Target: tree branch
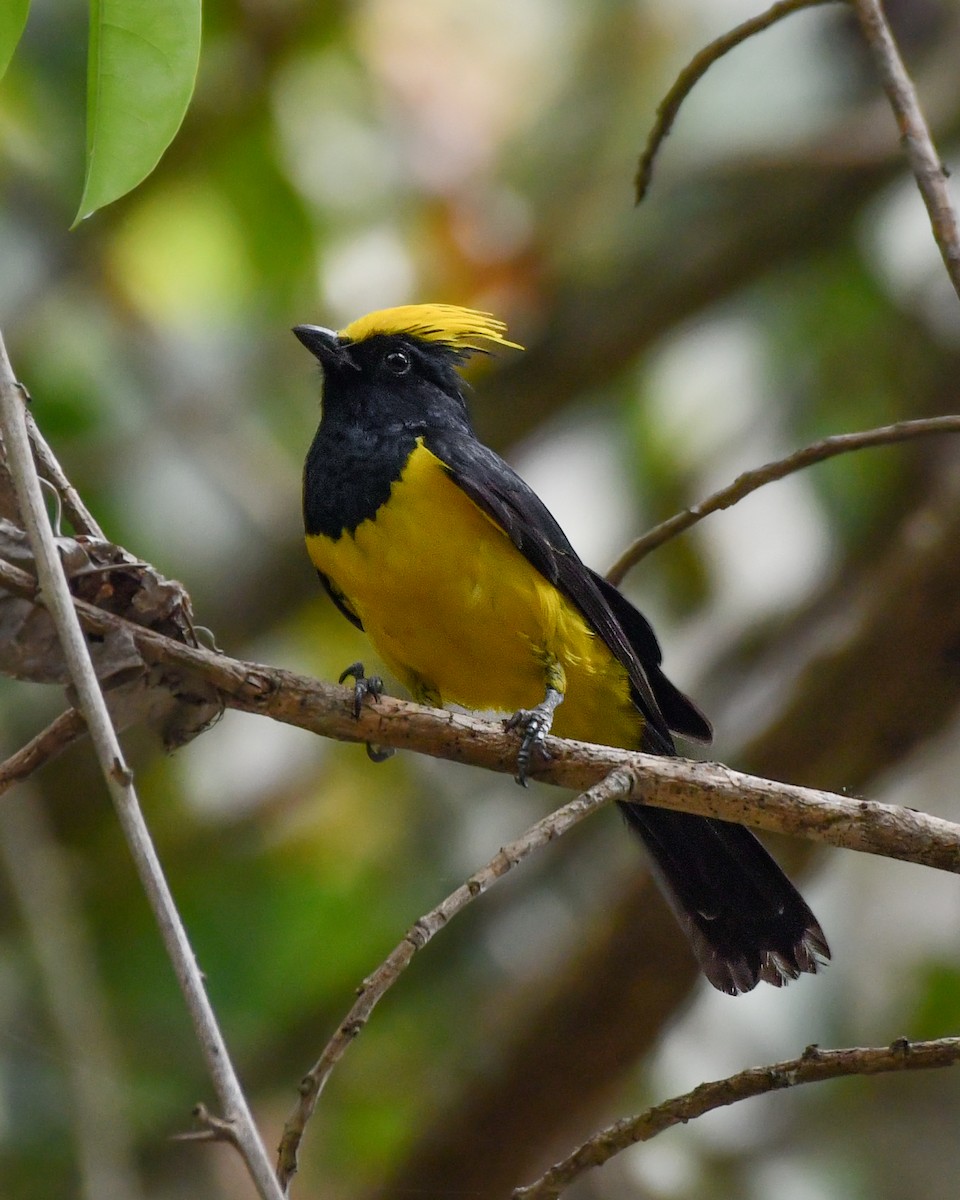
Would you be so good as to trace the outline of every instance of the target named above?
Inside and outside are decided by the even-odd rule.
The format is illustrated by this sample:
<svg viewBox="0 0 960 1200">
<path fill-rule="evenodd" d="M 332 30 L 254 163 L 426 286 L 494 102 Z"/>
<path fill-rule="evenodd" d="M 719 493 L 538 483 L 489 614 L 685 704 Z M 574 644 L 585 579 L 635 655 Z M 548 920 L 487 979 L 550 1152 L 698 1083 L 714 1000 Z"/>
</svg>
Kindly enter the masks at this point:
<svg viewBox="0 0 960 1200">
<path fill-rule="evenodd" d="M 58 716 L 54 721 L 17 751 L 0 764 L 0 795 L 17 784 L 22 782 L 47 762 L 54 758 L 80 737 L 86 731 L 86 724 L 81 713 L 71 707 Z"/>
<path fill-rule="evenodd" d="M 197 650 L 75 599 L 73 604 L 89 628 L 98 632 L 123 629 L 151 665 L 174 665 L 214 683 L 230 706 L 265 714 L 342 740 L 369 741 L 410 748 L 513 773 L 515 766 L 516 741 L 497 726 L 458 714 L 423 709 L 390 699 L 364 711 L 359 722 L 352 718 L 348 692 L 297 676 Z M 631 795 L 643 802 L 657 803 L 790 832 L 957 871 L 958 828 L 932 819 L 887 806 L 863 804 L 830 794 L 794 789 L 784 798 L 789 808 L 800 794 L 848 807 L 807 810 L 797 828 L 776 814 L 776 796 L 784 797 L 787 789 L 764 780 L 752 800 L 756 814 L 726 807 L 725 786 L 739 799 L 748 779 L 713 764 L 672 763 L 681 773 L 659 796 L 657 776 L 668 760 L 625 755 L 629 765 L 650 771 L 634 778 Z M 572 743 L 550 742 L 558 760 L 545 765 L 541 777 L 568 786 L 585 786 L 622 762 L 618 753 Z M 26 573 L 2 563 L 0 581 L 13 592 L 37 602 L 37 582 Z M 682 779 L 684 769 L 709 773 Z M 685 785 L 693 790 L 693 798 L 681 796 Z M 925 848 L 934 852 L 925 857 L 915 852 Z M 816 832 L 803 827 L 806 820 Z"/>
<path fill-rule="evenodd" d="M 36 459 L 43 468 L 47 480 L 55 487 L 68 517 L 76 533 L 106 541 L 103 531 L 64 472 L 41 432 L 29 410 L 25 408 L 24 416 Z"/>
<path fill-rule="evenodd" d="M 594 812 L 629 794 L 632 783 L 629 773 L 615 769 L 596 785 L 526 831 L 521 837 L 501 848 L 492 859 L 413 925 L 383 963 L 361 983 L 356 1001 L 328 1043 L 317 1062 L 301 1081 L 299 1099 L 285 1126 L 279 1150 L 278 1174 L 285 1188 L 296 1172 L 298 1151 L 305 1127 L 335 1066 L 369 1019 L 375 1006 L 398 979 L 416 954 L 455 916 L 505 874 L 536 850 L 561 836 Z"/>
<path fill-rule="evenodd" d="M 530 774 L 541 781 L 581 791 L 595 785 L 613 770 L 630 771 L 633 781 L 627 799 L 730 821 L 953 872 L 960 872 L 960 825 L 916 811 L 748 775 L 720 764 L 657 756 L 551 737 L 546 740 L 550 758 Z M 502 722 L 489 722 L 465 713 L 430 708 L 386 696 L 364 706 L 358 719 L 353 716 L 353 691 L 280 669 L 234 659 L 182 644 L 74 598 L 74 605 L 85 627 L 100 634 L 124 627 L 149 664 L 165 663 L 193 672 L 219 691 L 224 706 L 259 714 L 336 740 L 367 743 L 414 751 L 509 774 L 516 771 L 517 735 L 504 731 Z M 35 594 L 36 584 L 28 575 L 0 560 L 0 585 L 20 594 Z"/>
<path fill-rule="evenodd" d="M 588 1170 L 602 1164 L 621 1151 L 637 1143 L 647 1141 L 667 1129 L 744 1099 L 799 1085 L 850 1076 L 950 1067 L 960 1062 L 960 1037 L 913 1043 L 903 1037 L 887 1047 L 822 1050 L 813 1044 L 799 1058 L 747 1070 L 723 1080 L 701 1084 L 690 1092 L 652 1108 L 639 1115 L 619 1121 L 595 1135 L 533 1183 L 513 1191 L 514 1200 L 556 1200 L 563 1190 Z"/>
<path fill-rule="evenodd" d="M 833 435 L 805 447 L 784 458 L 744 472 L 731 483 L 694 506 L 668 518 L 631 543 L 610 568 L 606 576 L 613 584 L 619 584 L 629 570 L 653 550 L 697 524 L 708 515 L 732 506 L 760 487 L 783 478 L 795 472 L 838 455 L 881 445 L 887 445 L 934 434 L 960 433 L 960 415 L 946 415 L 938 417 L 910 420 L 861 432 Z"/>
<path fill-rule="evenodd" d="M 62 648 L 111 798 L 182 989 L 216 1091 L 235 1132 L 235 1142 L 263 1200 L 279 1200 L 281 1193 L 230 1060 L 196 962 L 164 876 L 140 808 L 138 798 L 93 667 L 46 512 L 30 444 L 23 399 L 0 336 L 0 418 L 8 464 L 18 503 L 35 557 L 44 602 L 56 626 Z"/>
<path fill-rule="evenodd" d="M 880 78 L 897 122 L 909 163 L 930 218 L 932 229 L 951 283 L 960 297 L 960 229 L 946 183 L 948 173 L 937 152 L 913 84 L 905 68 L 879 0 L 852 0 L 864 37 L 875 60 Z"/>
<path fill-rule="evenodd" d="M 655 121 L 640 159 L 635 180 L 636 204 L 640 204 L 646 196 L 652 177 L 654 161 L 663 142 L 668 135 L 684 101 L 709 68 L 728 52 L 755 34 L 761 32 L 783 18 L 799 10 L 825 4 L 833 0 L 778 0 L 768 10 L 740 24 L 714 40 L 696 54 L 683 69 L 658 107 Z"/>
</svg>

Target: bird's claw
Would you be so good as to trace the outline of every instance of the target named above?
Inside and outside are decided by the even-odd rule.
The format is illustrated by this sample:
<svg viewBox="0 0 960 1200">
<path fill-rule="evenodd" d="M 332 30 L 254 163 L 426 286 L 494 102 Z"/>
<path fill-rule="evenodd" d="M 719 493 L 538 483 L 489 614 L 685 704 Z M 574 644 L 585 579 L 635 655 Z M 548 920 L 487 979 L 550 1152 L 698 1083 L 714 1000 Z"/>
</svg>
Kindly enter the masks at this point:
<svg viewBox="0 0 960 1200">
<path fill-rule="evenodd" d="M 376 746 L 370 743 L 365 743 L 365 748 L 369 759 L 375 763 L 380 763 L 385 761 L 392 757 L 395 753 L 395 749 L 391 747 Z"/>
<path fill-rule="evenodd" d="M 505 730 L 520 730 L 521 739 L 517 760 L 516 782 L 525 787 L 527 786 L 527 777 L 535 756 L 542 761 L 547 761 L 552 757 L 546 747 L 546 738 L 552 723 L 552 711 L 545 711 L 538 706 L 533 709 L 520 709 L 505 721 Z"/>
<path fill-rule="evenodd" d="M 550 719 L 534 708 L 521 708 L 504 723 L 507 730 L 520 730 L 520 748 L 517 752 L 517 772 L 514 778 L 523 787 L 527 787 L 527 777 L 535 756 L 545 761 L 551 756 L 546 747 L 547 733 L 550 728 Z"/>
<path fill-rule="evenodd" d="M 563 693 L 549 685 L 544 699 L 532 709 L 520 709 L 505 721 L 505 730 L 520 730 L 521 742 L 517 757 L 517 767 L 516 782 L 522 786 L 527 787 L 527 777 L 535 756 L 542 761 L 549 761 L 552 756 L 546 748 L 546 738 L 552 726 L 554 711 L 563 699 Z"/>
<path fill-rule="evenodd" d="M 353 711 L 355 719 L 359 719 L 365 697 L 369 696 L 376 700 L 384 694 L 384 685 L 381 676 L 367 677 L 362 663 L 358 661 L 347 667 L 339 677 L 338 682 L 342 684 L 349 678 L 354 678 L 354 690 Z M 396 752 L 391 747 L 378 747 L 365 742 L 366 751 L 370 760 L 376 763 L 384 762 Z"/>
<path fill-rule="evenodd" d="M 369 695 L 375 700 L 384 694 L 384 686 L 382 678 L 378 676 L 367 677 L 362 662 L 353 663 L 344 670 L 339 677 L 338 682 L 342 684 L 349 678 L 354 678 L 354 718 L 359 719 L 364 698 Z"/>
</svg>

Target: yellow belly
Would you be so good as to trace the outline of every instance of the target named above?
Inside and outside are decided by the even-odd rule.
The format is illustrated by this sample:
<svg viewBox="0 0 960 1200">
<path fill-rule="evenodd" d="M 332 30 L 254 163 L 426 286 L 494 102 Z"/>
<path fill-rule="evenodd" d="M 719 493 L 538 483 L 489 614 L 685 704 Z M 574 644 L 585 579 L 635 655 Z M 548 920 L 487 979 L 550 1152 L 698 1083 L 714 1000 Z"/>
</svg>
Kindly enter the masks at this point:
<svg viewBox="0 0 960 1200">
<path fill-rule="evenodd" d="M 572 604 L 527 562 L 502 530 L 449 479 L 438 459 L 420 444 L 377 515 L 335 541 L 319 534 L 306 539 L 312 563 L 343 593 L 382 659 L 416 698 L 508 712 L 537 704 L 544 697 L 549 666 L 559 666 L 565 699 L 555 714 L 555 734 L 632 748 L 639 746 L 643 721 L 630 699 L 626 672 Z"/>
</svg>

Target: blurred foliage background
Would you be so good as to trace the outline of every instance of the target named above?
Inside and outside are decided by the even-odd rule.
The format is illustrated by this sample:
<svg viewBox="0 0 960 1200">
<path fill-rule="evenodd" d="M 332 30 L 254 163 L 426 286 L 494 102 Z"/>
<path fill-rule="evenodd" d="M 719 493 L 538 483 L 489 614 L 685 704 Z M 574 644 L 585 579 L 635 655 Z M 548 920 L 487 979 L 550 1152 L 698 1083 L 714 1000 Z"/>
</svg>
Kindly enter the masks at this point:
<svg viewBox="0 0 960 1200">
<path fill-rule="evenodd" d="M 35 0 L 24 40 L 0 89 L 0 321 L 16 371 L 34 395 L 34 416 L 109 537 L 188 586 L 199 619 L 228 653 L 330 677 L 370 650 L 321 595 L 300 542 L 299 469 L 317 418 L 317 374 L 287 329 L 304 320 L 339 326 L 368 309 L 426 299 L 492 309 L 528 349 L 475 371 L 476 424 L 542 494 L 588 562 L 603 569 L 632 536 L 747 469 L 823 435 L 957 409 L 960 318 L 870 63 L 844 5 L 803 12 L 729 55 L 696 89 L 661 154 L 649 200 L 633 208 L 631 177 L 657 102 L 692 52 L 755 9 L 743 0 L 419 0 L 207 2 L 198 92 L 178 138 L 149 181 L 69 234 L 82 180 L 85 6 Z M 834 851 L 779 845 L 828 933 L 835 959 L 823 976 L 729 1000 L 698 980 L 684 942 L 644 877 L 641 859 L 609 813 L 503 883 L 432 944 L 387 999 L 336 1073 L 307 1136 L 294 1197 L 503 1196 L 605 1121 L 725 1073 L 823 1046 L 955 1034 L 960 1023 L 960 899 L 953 877 Z M 671 675 L 703 702 L 718 728 L 715 756 L 743 768 L 958 816 L 956 712 L 960 691 L 960 456 L 946 438 L 847 456 L 767 488 L 653 555 L 625 583 L 660 631 Z M 349 1005 L 354 989 L 416 918 L 561 796 L 407 754 L 377 768 L 358 750 L 233 713 L 173 757 L 142 735 L 128 739 L 152 828 L 268 1145 L 275 1146 L 299 1079 Z M 222 1197 L 252 1194 L 228 1149 L 174 1142 L 196 1100 L 212 1101 L 181 1001 L 85 745 L 2 801 L 0 873 L 0 1176 L 5 1196 Z M 943 1198 L 957 1194 L 959 1083 L 950 1073 L 819 1086 L 737 1105 L 626 1154 L 577 1186 L 572 1197 Z M 955 164 L 960 124 L 960 13 L 950 0 L 887 4 L 946 162 Z M 63 705 L 55 690 L 0 680 L 3 749 L 14 750 Z"/>
</svg>

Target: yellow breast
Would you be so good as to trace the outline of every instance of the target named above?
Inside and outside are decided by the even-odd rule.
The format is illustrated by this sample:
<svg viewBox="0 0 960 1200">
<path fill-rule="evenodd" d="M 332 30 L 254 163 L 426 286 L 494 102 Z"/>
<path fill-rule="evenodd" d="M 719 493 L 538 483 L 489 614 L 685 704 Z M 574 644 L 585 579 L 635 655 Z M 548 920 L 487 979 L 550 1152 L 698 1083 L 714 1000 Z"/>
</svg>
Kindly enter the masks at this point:
<svg viewBox="0 0 960 1200">
<path fill-rule="evenodd" d="M 314 565 L 344 594 L 385 663 L 418 699 L 454 702 L 468 708 L 512 711 L 538 703 L 544 697 L 547 663 L 556 661 L 566 678 L 565 700 L 557 711 L 554 727 L 556 734 L 632 747 L 639 745 L 642 722 L 630 700 L 626 672 L 572 604 L 523 557 L 500 527 L 482 512 L 447 475 L 440 460 L 419 442 L 397 483 L 375 517 L 335 540 L 322 535 L 307 536 L 307 547 Z"/>
</svg>

